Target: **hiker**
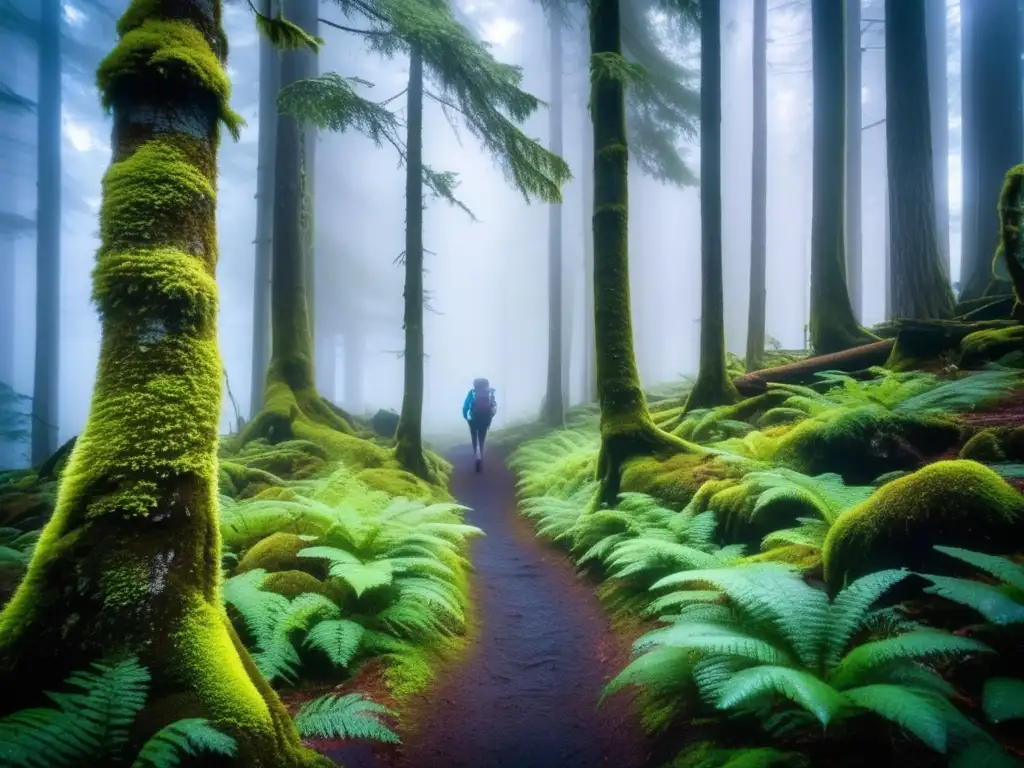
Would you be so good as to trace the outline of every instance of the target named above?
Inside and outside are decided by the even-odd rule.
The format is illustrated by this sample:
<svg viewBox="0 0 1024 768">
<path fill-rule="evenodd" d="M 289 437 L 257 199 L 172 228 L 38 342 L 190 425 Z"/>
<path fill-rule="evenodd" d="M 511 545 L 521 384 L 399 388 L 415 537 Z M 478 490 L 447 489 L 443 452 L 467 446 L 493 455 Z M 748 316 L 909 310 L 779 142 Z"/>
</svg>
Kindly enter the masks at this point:
<svg viewBox="0 0 1024 768">
<path fill-rule="evenodd" d="M 463 405 L 463 417 L 468 421 L 474 451 L 476 472 L 481 472 L 484 446 L 487 431 L 496 412 L 497 407 L 494 389 L 490 388 L 487 378 L 476 378 L 473 383 L 473 388 L 469 390 Z"/>
</svg>

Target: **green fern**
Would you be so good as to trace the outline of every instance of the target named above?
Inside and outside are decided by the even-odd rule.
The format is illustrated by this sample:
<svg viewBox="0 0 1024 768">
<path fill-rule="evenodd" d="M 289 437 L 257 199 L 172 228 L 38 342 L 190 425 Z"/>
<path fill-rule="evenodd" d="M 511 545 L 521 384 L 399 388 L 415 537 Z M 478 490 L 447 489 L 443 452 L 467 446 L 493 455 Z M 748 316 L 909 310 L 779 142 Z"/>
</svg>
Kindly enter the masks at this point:
<svg viewBox="0 0 1024 768">
<path fill-rule="evenodd" d="M 994 678 L 986 681 L 983 692 L 983 709 L 989 721 L 997 724 L 1009 720 L 1017 720 L 1024 719 L 1024 680 L 1005 678 Z"/>
<path fill-rule="evenodd" d="M 365 698 L 360 694 L 347 694 L 340 696 L 328 694 L 303 705 L 295 717 L 295 724 L 300 734 L 306 738 L 333 739 L 366 739 L 398 744 L 400 740 L 394 732 L 380 722 L 381 715 L 391 714 L 388 709 Z"/>
<path fill-rule="evenodd" d="M 952 692 L 938 676 L 920 664 L 928 659 L 989 652 L 987 645 L 948 633 L 893 623 L 896 634 L 872 637 L 869 630 L 880 625 L 872 606 L 880 596 L 908 575 L 907 571 L 882 571 L 853 582 L 830 602 L 824 592 L 805 583 L 794 568 L 775 563 L 686 571 L 663 578 L 651 588 L 685 588 L 655 601 L 661 610 L 679 606 L 677 618 L 665 617 L 670 623 L 639 638 L 633 649 L 640 654 L 605 690 L 608 694 L 630 683 L 702 700 L 716 709 L 757 716 L 764 722 L 779 714 L 778 701 L 790 702 L 810 719 L 789 719 L 787 727 L 805 727 L 814 721 L 824 726 L 841 719 L 871 713 L 900 727 L 937 751 L 946 752 L 952 742 L 963 743 L 973 726 L 947 702 Z M 645 654 L 659 652 L 656 662 L 644 661 Z M 670 672 L 681 677 L 666 678 Z"/>
<path fill-rule="evenodd" d="M 936 550 L 970 565 L 1002 582 L 1001 586 L 994 586 L 973 580 L 939 575 L 921 574 L 933 584 L 924 591 L 974 609 L 989 622 L 996 625 L 1024 624 L 1024 566 L 1002 557 L 954 547 L 936 546 Z"/>
<path fill-rule="evenodd" d="M 38 708 L 19 711 L 0 719 L 0 764 L 13 768 L 57 768 L 82 765 L 131 766 L 135 768 L 161 768 L 178 765 L 181 757 L 204 752 L 229 756 L 235 754 L 236 746 L 234 739 L 215 730 L 203 719 L 182 720 L 167 726 L 152 736 L 133 760 L 127 753 L 130 729 L 145 706 L 150 678 L 149 672 L 133 656 L 119 661 L 94 663 L 90 670 L 75 672 L 65 683 L 78 691 L 46 693 L 58 709 Z"/>
</svg>

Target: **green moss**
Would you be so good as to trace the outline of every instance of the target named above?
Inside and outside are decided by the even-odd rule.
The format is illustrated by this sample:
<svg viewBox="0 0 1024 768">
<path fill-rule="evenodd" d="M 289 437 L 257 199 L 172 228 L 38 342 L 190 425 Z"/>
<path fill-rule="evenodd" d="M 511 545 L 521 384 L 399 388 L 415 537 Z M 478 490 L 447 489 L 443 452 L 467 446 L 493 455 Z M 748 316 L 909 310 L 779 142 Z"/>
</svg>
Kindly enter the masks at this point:
<svg viewBox="0 0 1024 768">
<path fill-rule="evenodd" d="M 778 547 L 743 558 L 741 562 L 748 563 L 777 562 L 795 566 L 802 571 L 811 572 L 819 570 L 822 564 L 821 551 L 817 548 L 801 545 L 791 544 Z"/>
<path fill-rule="evenodd" d="M 713 454 L 698 455 L 681 453 L 664 459 L 653 457 L 642 457 L 633 459 L 624 466 L 622 474 L 622 492 L 631 491 L 646 493 L 666 503 L 684 507 L 708 481 L 738 478 L 752 466 L 748 463 L 724 461 Z"/>
<path fill-rule="evenodd" d="M 287 570 L 274 573 L 268 573 L 262 584 L 262 589 L 282 595 L 291 599 L 301 594 L 312 593 L 330 597 L 330 592 L 322 581 L 306 572 L 298 570 Z"/>
<path fill-rule="evenodd" d="M 276 487 L 284 485 L 284 480 L 261 469 L 244 466 L 233 461 L 220 461 L 219 466 L 219 476 L 223 478 L 221 487 L 222 491 L 236 498 L 250 498 L 271 487 Z"/>
<path fill-rule="evenodd" d="M 288 480 L 295 480 L 311 477 L 322 471 L 326 465 L 327 452 L 321 447 L 309 441 L 293 440 L 270 446 L 261 446 L 256 450 L 248 450 L 234 459 L 237 463 L 250 468 L 258 469 Z"/>
<path fill-rule="evenodd" d="M 406 497 L 412 499 L 430 499 L 433 495 L 433 489 L 428 483 L 409 472 L 397 469 L 373 468 L 357 473 L 356 478 L 371 489 L 382 491 L 393 497 Z"/>
<path fill-rule="evenodd" d="M 984 463 L 996 463 L 1005 461 L 1005 455 L 1001 447 L 996 429 L 983 429 L 970 438 L 959 451 L 959 458 Z"/>
<path fill-rule="evenodd" d="M 228 107 L 230 95 L 230 82 L 215 52 L 207 40 L 214 35 L 205 36 L 195 25 L 195 20 L 183 21 L 150 16 L 156 6 L 164 6 L 151 0 L 135 0 L 128 14 L 138 16 L 127 27 L 117 47 L 101 63 L 97 72 L 97 82 L 104 108 L 111 110 L 116 103 L 139 101 L 174 103 L 211 100 L 219 106 L 219 117 L 233 137 L 237 138 L 244 121 Z"/>
<path fill-rule="evenodd" d="M 902 416 L 881 407 L 867 406 L 859 408 L 830 410 L 801 422 L 780 437 L 776 445 L 774 461 L 783 466 L 811 475 L 839 473 L 848 484 L 866 484 L 885 472 L 901 469 L 913 469 L 920 463 L 920 456 L 939 455 L 956 444 L 961 436 L 959 426 L 950 419 L 932 416 Z"/>
<path fill-rule="evenodd" d="M 977 368 L 988 362 L 998 360 L 1009 354 L 1024 349 L 1024 324 L 1010 327 L 977 331 L 966 336 L 962 341 L 960 347 L 960 366 L 964 368 Z"/>
<path fill-rule="evenodd" d="M 1022 544 L 1024 497 L 991 470 L 976 462 L 957 460 L 937 462 L 882 486 L 866 501 L 840 515 L 827 536 L 823 552 L 825 578 L 831 589 L 836 590 L 855 578 L 880 569 L 902 567 L 918 570 L 945 569 L 948 565 L 933 553 L 933 545 L 946 545 L 997 553 L 1014 551 Z"/>
<path fill-rule="evenodd" d="M 326 575 L 325 565 L 323 561 L 312 558 L 299 557 L 297 552 L 312 545 L 296 534 L 279 531 L 270 535 L 253 545 L 243 556 L 236 569 L 237 574 L 260 568 L 272 572 L 295 570 L 304 571 L 320 579 Z"/>
</svg>

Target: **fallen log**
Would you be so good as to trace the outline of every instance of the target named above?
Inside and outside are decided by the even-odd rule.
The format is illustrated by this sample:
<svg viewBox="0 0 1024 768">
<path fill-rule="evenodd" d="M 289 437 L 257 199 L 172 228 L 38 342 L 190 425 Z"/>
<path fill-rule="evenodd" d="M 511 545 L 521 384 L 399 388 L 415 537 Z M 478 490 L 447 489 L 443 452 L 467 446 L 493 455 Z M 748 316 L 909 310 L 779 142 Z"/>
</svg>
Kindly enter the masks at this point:
<svg viewBox="0 0 1024 768">
<path fill-rule="evenodd" d="M 885 339 L 880 341 L 835 353 L 807 358 L 801 361 L 758 371 L 735 378 L 733 382 L 740 394 L 746 397 L 752 397 L 766 392 L 768 383 L 804 384 L 812 381 L 816 373 L 831 370 L 851 372 L 885 364 L 895 343 L 895 339 Z"/>
</svg>

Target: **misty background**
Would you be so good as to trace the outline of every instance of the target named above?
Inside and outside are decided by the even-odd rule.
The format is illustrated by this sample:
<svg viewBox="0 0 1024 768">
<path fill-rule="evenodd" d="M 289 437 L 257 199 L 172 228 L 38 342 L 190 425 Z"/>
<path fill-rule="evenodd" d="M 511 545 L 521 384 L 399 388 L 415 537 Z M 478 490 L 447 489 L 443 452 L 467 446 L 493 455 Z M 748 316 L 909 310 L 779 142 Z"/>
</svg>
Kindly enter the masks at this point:
<svg viewBox="0 0 1024 768">
<path fill-rule="evenodd" d="M 439 103 L 425 101 L 424 161 L 435 169 L 459 174 L 458 194 L 479 220 L 438 200 L 428 200 L 425 221 L 427 311 L 424 428 L 429 437 L 461 428 L 461 402 L 474 377 L 487 375 L 498 392 L 497 426 L 537 417 L 547 381 L 547 211 L 544 205 L 527 205 L 466 130 L 454 131 Z M 396 261 L 404 245 L 404 173 L 391 146 L 379 148 L 362 135 L 319 133 L 315 168 L 317 373 L 321 394 L 356 412 L 400 407 L 402 394 L 402 271 Z M 90 298 L 102 178 L 110 159 L 110 119 L 103 114 L 94 83 L 94 67 L 115 42 L 114 20 L 91 0 L 64 2 L 59 440 L 77 435 L 86 421 L 99 347 L 99 322 Z M 768 224 L 767 333 L 785 349 L 803 349 L 808 312 L 811 191 L 811 28 L 808 0 L 772 0 L 768 13 Z M 653 180 L 630 168 L 630 260 L 634 329 L 640 372 L 645 385 L 675 379 L 697 370 L 700 308 L 700 205 L 698 188 L 679 189 Z M 238 142 L 221 144 L 218 204 L 221 353 L 234 399 L 224 398 L 223 431 L 249 412 L 252 329 L 258 114 L 258 39 L 252 14 L 245 4 L 225 3 L 233 108 L 249 121 Z M 726 327 L 729 351 L 743 355 L 746 331 L 751 199 L 752 11 L 751 0 L 723 0 L 723 215 Z M 886 221 L 884 9 L 882 0 L 864 0 L 862 14 L 863 323 L 880 322 L 884 317 Z M 564 33 L 564 155 L 576 178 L 564 191 L 563 257 L 572 349 L 571 402 L 581 400 L 583 290 L 583 234 L 586 221 L 579 181 L 589 91 L 582 13 Z M 0 335 L 0 380 L 29 395 L 33 384 L 36 282 L 34 229 L 23 227 L 0 237 L 0 321 L 13 324 L 13 349 Z M 545 14 L 533 0 L 453 0 L 465 20 L 501 60 L 524 67 L 524 89 L 548 99 L 550 54 Z M 0 193 L 4 215 L 30 222 L 36 209 L 36 117 L 31 112 L 3 111 L 0 115 Z M 356 37 L 321 25 L 320 70 L 374 83 L 367 96 L 379 102 L 402 92 L 408 80 L 407 60 L 370 53 Z M 947 7 L 951 280 L 959 280 L 960 200 L 959 2 L 928 0 Z M 32 46 L 0 27 L 0 79 L 18 93 L 34 94 L 38 87 L 38 58 Z M 344 375 L 345 343 L 361 346 L 362 374 L 356 382 Z M 548 111 L 541 109 L 525 127 L 526 133 L 547 143 Z M 680 61 L 698 69 L 699 39 L 673 52 Z M 335 5 L 324 2 L 321 18 L 345 22 Z M 104 4 L 117 15 L 127 0 L 109 0 Z M 343 338 L 324 331 L 341 323 L 349 330 Z M 688 151 L 692 167 L 698 168 L 697 142 Z"/>
</svg>

